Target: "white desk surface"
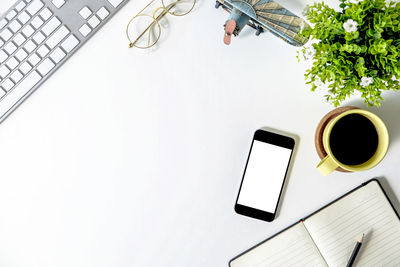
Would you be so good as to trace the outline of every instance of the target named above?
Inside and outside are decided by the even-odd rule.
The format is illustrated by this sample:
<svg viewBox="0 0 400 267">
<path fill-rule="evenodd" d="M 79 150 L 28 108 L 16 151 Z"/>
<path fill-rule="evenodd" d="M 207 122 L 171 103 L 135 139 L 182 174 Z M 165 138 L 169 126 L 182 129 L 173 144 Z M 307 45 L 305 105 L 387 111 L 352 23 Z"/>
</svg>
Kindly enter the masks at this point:
<svg viewBox="0 0 400 267">
<path fill-rule="evenodd" d="M 128 48 L 124 32 L 126 23 L 147 1 L 130 2 L 83 47 L 0 126 L 0 265 L 9 267 L 82 266 L 158 266 L 227 266 L 229 259 L 374 176 L 383 176 L 392 199 L 399 210 L 400 184 L 399 166 L 400 162 L 400 93 L 388 93 L 380 110 L 373 109 L 387 124 L 392 139 L 388 153 L 380 165 L 369 171 L 351 174 L 335 173 L 323 178 L 315 168 L 319 160 L 314 148 L 314 131 L 321 117 L 333 108 L 323 100 L 324 92 L 311 93 L 303 78 L 306 65 L 297 62 L 296 49 L 268 33 L 256 38 L 252 30 L 247 29 L 228 47 L 222 43 L 223 25 L 227 17 L 226 12 L 214 9 L 214 2 L 202 0 L 192 14 L 182 18 L 168 17 L 169 25 L 162 33 L 164 38 L 157 49 L 150 53 Z M 278 217 L 272 224 L 237 215 L 233 209 L 253 132 L 262 125 L 297 134 L 300 139 Z M 282 4 L 299 14 L 307 1 L 281 0 Z M 0 8 L 6 11 L 12 0 L 1 1 Z M 357 97 L 346 103 L 365 106 Z"/>
</svg>

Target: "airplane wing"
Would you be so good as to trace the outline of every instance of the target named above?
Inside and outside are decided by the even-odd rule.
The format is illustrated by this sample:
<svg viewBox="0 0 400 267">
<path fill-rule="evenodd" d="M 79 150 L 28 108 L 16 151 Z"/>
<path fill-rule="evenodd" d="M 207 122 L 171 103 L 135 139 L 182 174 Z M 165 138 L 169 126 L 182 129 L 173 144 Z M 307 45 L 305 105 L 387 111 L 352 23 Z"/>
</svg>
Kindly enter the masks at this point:
<svg viewBox="0 0 400 267">
<path fill-rule="evenodd" d="M 309 25 L 302 19 L 272 0 L 217 0 L 222 4 L 230 11 L 235 8 L 247 15 L 251 18 L 252 27 L 258 25 L 289 43 L 296 46 L 303 46 L 309 39 L 299 36 L 299 31 L 304 27 L 309 27 Z"/>
</svg>

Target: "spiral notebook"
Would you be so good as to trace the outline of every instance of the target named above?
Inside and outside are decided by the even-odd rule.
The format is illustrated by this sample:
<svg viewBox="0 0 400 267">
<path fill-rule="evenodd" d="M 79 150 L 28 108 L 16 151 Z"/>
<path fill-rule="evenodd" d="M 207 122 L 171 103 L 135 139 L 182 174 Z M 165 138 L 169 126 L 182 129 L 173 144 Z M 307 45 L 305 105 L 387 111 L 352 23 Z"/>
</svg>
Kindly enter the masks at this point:
<svg viewBox="0 0 400 267">
<path fill-rule="evenodd" d="M 358 187 L 291 226 L 246 251 L 234 258 L 229 263 L 231 267 L 302 266 L 346 266 L 348 260 L 357 241 L 365 232 L 365 239 L 356 260 L 354 266 L 400 266 L 400 218 L 377 179 L 372 179 Z"/>
</svg>

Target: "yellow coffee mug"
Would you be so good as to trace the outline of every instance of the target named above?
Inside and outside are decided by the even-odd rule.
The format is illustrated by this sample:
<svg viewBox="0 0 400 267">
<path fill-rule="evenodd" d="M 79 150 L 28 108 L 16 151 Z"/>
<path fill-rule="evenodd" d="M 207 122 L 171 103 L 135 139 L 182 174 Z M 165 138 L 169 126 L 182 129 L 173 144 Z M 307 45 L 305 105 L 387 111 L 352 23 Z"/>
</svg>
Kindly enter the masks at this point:
<svg viewBox="0 0 400 267">
<path fill-rule="evenodd" d="M 322 139 L 324 148 L 327 154 L 327 156 L 317 165 L 317 169 L 324 175 L 328 175 L 337 168 L 340 167 L 348 171 L 355 172 L 360 171 L 364 171 L 374 167 L 383 159 L 387 151 L 389 143 L 389 136 L 388 131 L 384 123 L 378 116 L 371 112 L 365 110 L 359 109 L 353 109 L 344 112 L 339 115 L 328 122 L 324 130 Z M 376 151 L 372 157 L 367 161 L 361 164 L 357 165 L 347 165 L 342 163 L 336 159 L 332 152 L 330 145 L 330 135 L 335 124 L 342 118 L 350 114 L 358 114 L 362 115 L 371 121 L 374 125 L 377 132 L 378 138 L 378 145 Z"/>
</svg>

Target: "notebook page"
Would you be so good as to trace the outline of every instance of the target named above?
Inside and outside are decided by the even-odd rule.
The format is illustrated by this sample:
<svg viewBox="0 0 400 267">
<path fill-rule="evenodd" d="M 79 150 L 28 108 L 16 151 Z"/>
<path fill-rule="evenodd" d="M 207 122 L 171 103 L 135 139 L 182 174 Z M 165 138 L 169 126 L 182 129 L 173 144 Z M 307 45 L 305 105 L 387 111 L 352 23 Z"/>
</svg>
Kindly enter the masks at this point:
<svg viewBox="0 0 400 267">
<path fill-rule="evenodd" d="M 304 226 L 303 223 L 299 223 L 246 253 L 238 258 L 231 262 L 231 267 L 257 267 L 290 266 L 306 266 L 310 267 L 315 266 L 327 267 L 327 266 Z"/>
<path fill-rule="evenodd" d="M 307 219 L 304 223 L 306 227 L 329 266 L 346 266 L 352 252 L 357 242 L 361 237 L 364 232 L 365 234 L 364 242 L 357 256 L 354 266 L 400 266 L 400 222 L 381 189 L 376 181 L 373 181 L 350 194 Z"/>
</svg>

